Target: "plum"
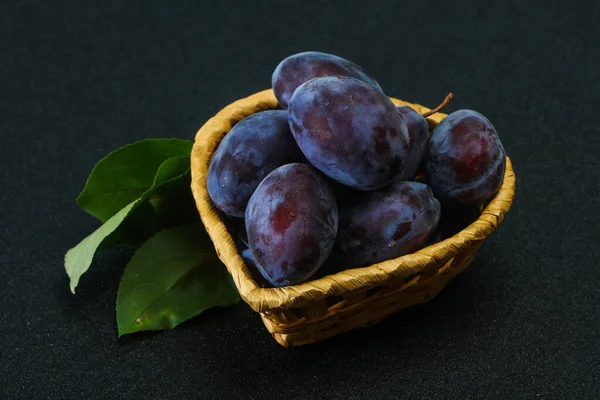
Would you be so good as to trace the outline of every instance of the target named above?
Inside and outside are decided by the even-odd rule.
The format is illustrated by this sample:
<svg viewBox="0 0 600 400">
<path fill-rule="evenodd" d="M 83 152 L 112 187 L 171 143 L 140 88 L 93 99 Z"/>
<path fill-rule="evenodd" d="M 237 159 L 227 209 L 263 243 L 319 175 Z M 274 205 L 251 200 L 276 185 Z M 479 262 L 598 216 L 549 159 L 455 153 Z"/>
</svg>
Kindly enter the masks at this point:
<svg viewBox="0 0 600 400">
<path fill-rule="evenodd" d="M 364 193 L 356 203 L 339 209 L 339 227 L 332 262 L 337 269 L 362 267 L 414 252 L 424 245 L 436 229 L 440 216 L 440 204 L 427 185 L 416 182 L 397 182 L 380 191 Z"/>
<path fill-rule="evenodd" d="M 209 169 L 207 179 L 207 187 L 209 195 L 214 205 L 223 212 L 234 217 L 243 217 L 250 197 L 263 178 L 276 168 L 282 165 L 303 160 L 303 156 L 291 134 L 287 120 L 287 112 L 280 110 L 272 110 L 254 114 L 238 122 L 223 139 L 213 157 Z"/>
<path fill-rule="evenodd" d="M 480 113 L 470 110 L 460 110 L 450 114 L 439 123 L 434 130 L 426 148 L 425 163 L 426 178 L 435 195 L 445 206 L 457 208 L 465 207 L 477 207 L 484 204 L 493 198 L 499 190 L 503 181 L 506 165 L 506 155 L 497 133 L 491 122 Z"/>
<path fill-rule="evenodd" d="M 288 117 L 292 133 L 302 152 L 310 163 L 333 180 L 355 189 L 367 191 L 379 189 L 390 183 L 403 172 L 409 148 L 409 138 L 406 123 L 394 104 L 380 91 L 357 79 L 346 77 L 321 77 L 305 82 L 294 93 L 289 103 Z"/>
<path fill-rule="evenodd" d="M 245 215 L 248 243 L 257 268 L 266 280 L 276 287 L 292 285 L 308 280 L 323 264 L 329 255 L 334 243 L 338 226 L 338 210 L 333 192 L 322 175 L 310 165 L 299 163 L 293 163 L 279 167 L 265 177 L 251 197 Z"/>
<path fill-rule="evenodd" d="M 272 76 L 272 87 L 275 95 L 282 109 L 287 109 L 289 104 L 290 99 L 298 86 L 307 81 L 313 78 L 325 76 L 349 76 L 363 81 L 376 89 L 381 90 L 377 82 L 369 76 L 357 65 L 343 58 L 330 54 L 312 51 L 308 51 L 290 56 L 283 60 L 276 68 Z"/>
<path fill-rule="evenodd" d="M 408 132 L 410 140 L 409 150 L 403 174 L 399 178 L 400 181 L 415 179 L 422 165 L 423 158 L 429 135 L 429 127 L 426 118 L 442 110 L 454 97 L 453 93 L 449 93 L 440 105 L 420 115 L 416 110 L 408 106 L 398 106 L 398 110 L 403 116 L 407 125 Z"/>
<path fill-rule="evenodd" d="M 399 106 L 398 110 L 403 116 L 407 126 L 408 134 L 410 139 L 408 155 L 405 163 L 404 170 L 399 180 L 412 180 L 417 174 L 420 168 L 428 138 L 429 128 L 426 119 L 409 106 Z"/>
</svg>

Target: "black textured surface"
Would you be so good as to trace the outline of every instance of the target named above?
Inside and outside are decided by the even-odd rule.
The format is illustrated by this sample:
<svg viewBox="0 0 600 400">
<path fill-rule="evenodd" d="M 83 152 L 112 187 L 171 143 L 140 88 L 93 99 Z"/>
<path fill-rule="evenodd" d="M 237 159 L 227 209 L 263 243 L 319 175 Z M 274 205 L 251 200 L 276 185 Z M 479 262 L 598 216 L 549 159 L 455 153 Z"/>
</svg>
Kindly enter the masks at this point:
<svg viewBox="0 0 600 400">
<path fill-rule="evenodd" d="M 0 399 L 182 398 L 359 399 L 420 398 L 600 399 L 599 246 L 600 91 L 599 2 L 498 2 L 493 7 L 474 0 L 470 2 L 422 1 L 353 4 L 340 1 L 300 2 L 234 1 L 122 2 L 114 7 L 106 2 L 3 2 L 0 6 L 0 177 L 1 181 L 0 236 Z M 269 86 L 272 70 L 285 55 L 309 49 L 331 52 L 353 60 L 375 76 L 388 94 L 426 105 L 437 105 L 450 90 L 457 95 L 448 110 L 474 107 L 494 122 L 516 169 L 518 198 L 498 232 L 486 241 L 474 265 L 454 281 L 434 302 L 315 346 L 283 349 L 267 334 L 258 316 L 244 305 L 209 312 L 169 332 L 134 335 L 117 341 L 114 307 L 119 277 L 129 253 L 117 250 L 102 252 L 82 281 L 76 296 L 71 296 L 62 264 L 63 253 L 98 226 L 96 221 L 79 210 L 74 201 L 94 163 L 114 148 L 147 137 L 192 137 L 198 128 L 224 105 Z"/>
</svg>

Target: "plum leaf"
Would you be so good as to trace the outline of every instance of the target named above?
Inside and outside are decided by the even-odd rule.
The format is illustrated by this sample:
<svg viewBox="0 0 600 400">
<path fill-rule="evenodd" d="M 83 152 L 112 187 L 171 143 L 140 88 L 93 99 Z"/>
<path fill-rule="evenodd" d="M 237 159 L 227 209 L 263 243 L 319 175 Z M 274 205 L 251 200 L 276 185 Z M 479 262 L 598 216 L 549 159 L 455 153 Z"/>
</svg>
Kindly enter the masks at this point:
<svg viewBox="0 0 600 400">
<path fill-rule="evenodd" d="M 128 204 L 134 201 L 151 188 L 162 164 L 166 160 L 174 157 L 189 156 L 193 145 L 191 141 L 180 139 L 146 139 L 118 149 L 109 154 L 96 164 L 87 180 L 85 187 L 77 199 L 78 205 L 86 212 L 105 222 Z"/>
<path fill-rule="evenodd" d="M 127 265 L 119 287 L 116 307 L 119 336 L 140 331 L 170 329 L 210 308 L 217 306 L 225 307 L 237 303 L 240 298 L 229 274 L 214 252 L 213 246 L 201 223 L 197 222 L 162 231 L 156 234 L 140 247 Z"/>
<path fill-rule="evenodd" d="M 70 290 L 74 293 L 81 276 L 88 270 L 92 262 L 95 252 L 105 239 L 115 231 L 130 213 L 142 200 L 137 200 L 127 205 L 114 215 L 99 228 L 87 237 L 76 246 L 68 251 L 65 256 L 65 269 L 70 279 Z"/>
<path fill-rule="evenodd" d="M 95 253 L 99 247 L 111 244 L 126 244 L 136 246 L 144 241 L 161 228 L 164 218 L 158 218 L 167 212 L 164 208 L 173 208 L 173 202 L 159 204 L 150 200 L 153 194 L 162 193 L 162 197 L 167 197 L 166 193 L 171 193 L 171 198 L 182 199 L 176 195 L 182 192 L 181 188 L 188 187 L 187 191 L 183 193 L 184 197 L 189 191 L 190 173 L 189 175 L 190 163 L 189 156 L 169 157 L 161 163 L 149 188 L 140 194 L 139 198 L 128 204 L 112 216 L 99 228 L 76 246 L 68 251 L 65 257 L 65 269 L 70 279 L 70 287 L 73 294 L 82 275 L 89 269 Z M 184 214 L 189 220 L 194 220 L 194 214 L 188 212 Z M 185 205 L 178 205 L 180 209 L 185 209 Z M 179 186 L 179 191 L 175 190 Z"/>
</svg>

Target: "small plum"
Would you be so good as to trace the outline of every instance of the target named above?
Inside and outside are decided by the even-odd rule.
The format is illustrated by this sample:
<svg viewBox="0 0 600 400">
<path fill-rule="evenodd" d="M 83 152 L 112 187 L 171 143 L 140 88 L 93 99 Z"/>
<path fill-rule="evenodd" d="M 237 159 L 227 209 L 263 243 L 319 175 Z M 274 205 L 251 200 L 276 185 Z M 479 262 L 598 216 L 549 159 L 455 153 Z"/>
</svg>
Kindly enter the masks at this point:
<svg viewBox="0 0 600 400">
<path fill-rule="evenodd" d="M 405 164 L 404 170 L 400 178 L 401 181 L 411 180 L 415 178 L 420 168 L 428 138 L 429 128 L 426 119 L 413 109 L 407 106 L 399 106 L 398 110 L 402 115 L 406 123 L 410 141 L 408 155 Z"/>
<path fill-rule="evenodd" d="M 439 123 L 434 130 L 426 148 L 425 165 L 426 178 L 436 197 L 445 205 L 449 207 L 478 207 L 492 199 L 498 192 L 502 184 L 506 166 L 506 155 L 497 133 L 491 122 L 480 113 L 470 110 L 460 110 L 450 114 Z"/>
</svg>

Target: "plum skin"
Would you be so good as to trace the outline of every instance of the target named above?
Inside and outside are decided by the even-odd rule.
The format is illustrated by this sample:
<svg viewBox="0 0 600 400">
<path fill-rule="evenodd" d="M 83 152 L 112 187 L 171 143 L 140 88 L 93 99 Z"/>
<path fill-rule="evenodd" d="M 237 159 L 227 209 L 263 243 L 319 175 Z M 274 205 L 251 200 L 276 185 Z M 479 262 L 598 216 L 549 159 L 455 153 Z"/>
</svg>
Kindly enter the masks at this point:
<svg viewBox="0 0 600 400">
<path fill-rule="evenodd" d="M 268 282 L 277 287 L 301 283 L 314 275 L 327 259 L 333 247 L 338 227 L 338 210 L 333 192 L 322 175 L 310 165 L 298 163 L 292 163 L 280 167 L 271 172 L 260 184 L 249 201 L 245 216 L 248 243 L 257 268 Z"/>
<path fill-rule="evenodd" d="M 302 155 L 290 132 L 286 112 L 281 110 L 272 110 L 254 114 L 242 120 L 233 127 L 223 139 L 219 145 L 211 161 L 207 176 L 207 187 L 209 195 L 214 205 L 226 214 L 235 217 L 244 217 L 246 206 L 252 194 L 263 178 L 274 169 L 285 164 L 302 160 Z"/>
<path fill-rule="evenodd" d="M 422 247 L 433 234 L 440 219 L 441 206 L 438 200 L 434 198 L 431 190 L 427 185 L 416 182 L 397 182 L 378 192 L 364 193 L 356 203 L 340 208 L 338 233 L 332 263 L 339 269 L 362 267 L 411 253 Z"/>
<path fill-rule="evenodd" d="M 346 59 L 333 55 L 325 53 L 313 51 L 309 51 L 292 55 L 280 62 L 274 71 L 272 77 L 272 87 L 275 95 L 282 109 L 287 109 L 291 98 L 295 90 L 303 83 L 313 78 L 325 76 L 346 76 L 355 78 L 365 82 L 374 88 L 381 90 L 379 84 L 364 71 L 361 67 Z"/>
<path fill-rule="evenodd" d="M 330 178 L 351 188 L 367 191 L 380 189 L 402 174 L 409 147 L 409 139 L 406 123 L 394 104 L 383 93 L 356 79 L 347 77 L 320 77 L 306 82 L 297 89 L 291 99 L 288 114 L 291 131 L 305 157 L 314 166 Z"/>
<path fill-rule="evenodd" d="M 472 207 L 479 207 L 493 198 L 499 190 L 503 182 L 506 165 L 506 155 L 495 128 L 488 119 L 478 112 L 471 110 L 460 110 L 450 114 L 439 123 L 434 130 L 426 148 L 425 167 L 426 178 L 435 195 L 444 205 L 455 208 Z"/>
<path fill-rule="evenodd" d="M 400 179 L 401 181 L 411 180 L 416 176 L 421 166 L 421 165 L 428 139 L 429 131 L 429 127 L 425 118 L 409 106 L 397 106 L 398 110 L 404 118 L 407 128 L 410 141 L 409 146 L 409 150 L 407 158 L 405 162 L 404 170 Z"/>
</svg>

